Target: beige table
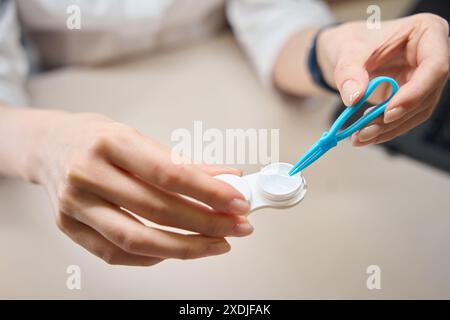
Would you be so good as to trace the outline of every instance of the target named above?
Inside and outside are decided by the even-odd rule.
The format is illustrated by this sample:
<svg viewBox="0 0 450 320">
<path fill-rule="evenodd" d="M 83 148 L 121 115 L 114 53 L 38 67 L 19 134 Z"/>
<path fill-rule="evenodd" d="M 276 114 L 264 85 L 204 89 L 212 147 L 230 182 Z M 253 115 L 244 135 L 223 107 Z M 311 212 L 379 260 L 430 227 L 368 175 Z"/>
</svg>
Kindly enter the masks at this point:
<svg viewBox="0 0 450 320">
<path fill-rule="evenodd" d="M 403 157 L 390 157 L 379 148 L 356 149 L 344 143 L 307 171 L 309 189 L 306 199 L 297 207 L 280 211 L 269 209 L 252 214 L 251 219 L 256 232 L 246 239 L 230 239 L 233 249 L 228 255 L 193 261 L 168 261 L 151 268 L 112 267 L 92 256 L 69 240 L 55 227 L 50 206 L 45 193 L 38 187 L 11 180 L 0 180 L 0 298 L 224 298 L 450 298 L 450 176 Z M 192 129 L 194 120 L 203 120 L 206 128 L 280 128 L 281 160 L 293 162 L 302 150 L 308 147 L 329 124 L 335 102 L 334 96 L 302 101 L 287 101 L 260 86 L 231 35 L 224 34 L 212 40 L 172 52 L 100 69 L 66 69 L 40 75 L 31 81 L 30 90 L 37 105 L 73 111 L 91 111 L 100 112 L 137 128 L 148 136 L 170 145 L 170 133 L 177 128 Z M 67 265 L 80 265 L 82 272 L 82 289 L 71 291 L 66 288 Z M 366 267 L 374 264 L 380 266 L 382 273 L 381 290 L 366 289 Z M 256 171 L 258 166 L 241 166 L 247 172 Z"/>
</svg>

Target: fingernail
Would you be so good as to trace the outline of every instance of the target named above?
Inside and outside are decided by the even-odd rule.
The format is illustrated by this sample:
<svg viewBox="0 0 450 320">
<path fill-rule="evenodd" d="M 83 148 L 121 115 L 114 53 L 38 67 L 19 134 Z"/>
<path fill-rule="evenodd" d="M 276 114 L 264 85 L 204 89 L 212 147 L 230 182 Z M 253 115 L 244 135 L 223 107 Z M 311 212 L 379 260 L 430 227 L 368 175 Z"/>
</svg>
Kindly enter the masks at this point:
<svg viewBox="0 0 450 320">
<path fill-rule="evenodd" d="M 230 213 L 237 214 L 247 214 L 250 208 L 248 201 L 242 199 L 234 198 L 230 203 L 228 209 Z"/>
<path fill-rule="evenodd" d="M 354 133 L 351 137 L 351 142 L 354 143 L 358 140 L 358 136 L 359 132 L 358 133 Z"/>
<path fill-rule="evenodd" d="M 397 107 L 393 109 L 392 109 L 387 112 L 386 113 L 384 117 L 384 122 L 386 123 L 390 123 L 396 121 L 400 119 L 405 115 L 406 111 L 403 107 Z"/>
<path fill-rule="evenodd" d="M 227 167 L 227 169 L 235 174 L 235 175 L 242 176 L 242 170 L 236 169 L 237 168 Z"/>
<path fill-rule="evenodd" d="M 379 125 L 372 125 L 368 127 L 367 127 L 360 131 L 360 132 L 358 135 L 358 137 L 359 141 L 364 142 L 368 141 L 378 136 L 381 132 L 381 126 Z"/>
<path fill-rule="evenodd" d="M 359 97 L 360 93 L 360 89 L 358 83 L 354 80 L 347 80 L 344 84 L 342 88 L 342 97 L 343 101 L 346 106 L 352 106 L 354 102 Z"/>
<path fill-rule="evenodd" d="M 208 243 L 207 249 L 206 250 L 206 254 L 209 255 L 217 255 L 225 253 L 230 251 L 231 247 L 230 246 L 227 242 L 223 240 L 218 240 L 220 241 L 215 241 Z"/>
<path fill-rule="evenodd" d="M 251 225 L 247 222 L 248 223 L 240 223 L 235 225 L 232 232 L 232 235 L 240 237 L 250 235 L 254 230 L 253 226 Z"/>
<path fill-rule="evenodd" d="M 376 108 L 374 107 L 370 107 L 364 111 L 364 115 L 367 115 L 368 114 Z"/>
</svg>

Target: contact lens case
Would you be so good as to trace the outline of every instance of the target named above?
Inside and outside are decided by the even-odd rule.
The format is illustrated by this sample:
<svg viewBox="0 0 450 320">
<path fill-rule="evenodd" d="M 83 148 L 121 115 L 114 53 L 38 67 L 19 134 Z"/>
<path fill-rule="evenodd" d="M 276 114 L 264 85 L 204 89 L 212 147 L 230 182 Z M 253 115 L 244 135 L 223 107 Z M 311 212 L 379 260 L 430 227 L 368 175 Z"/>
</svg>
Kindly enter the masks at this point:
<svg viewBox="0 0 450 320">
<path fill-rule="evenodd" d="M 240 192 L 250 202 L 250 212 L 266 207 L 279 208 L 285 208 L 293 206 L 299 203 L 305 196 L 307 189 L 306 181 L 301 173 L 290 177 L 289 172 L 294 166 L 288 163 L 272 163 L 262 168 L 259 172 L 240 177 L 232 174 L 224 174 L 214 177 L 230 185 Z"/>
</svg>

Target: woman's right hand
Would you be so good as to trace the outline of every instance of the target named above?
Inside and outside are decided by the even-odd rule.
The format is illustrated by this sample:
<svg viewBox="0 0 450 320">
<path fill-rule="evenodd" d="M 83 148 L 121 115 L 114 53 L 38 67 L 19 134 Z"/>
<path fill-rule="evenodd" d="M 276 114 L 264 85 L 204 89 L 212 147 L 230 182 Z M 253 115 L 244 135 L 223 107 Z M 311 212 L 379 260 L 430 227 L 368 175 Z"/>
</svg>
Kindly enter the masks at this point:
<svg viewBox="0 0 450 320">
<path fill-rule="evenodd" d="M 229 251 L 230 247 L 224 237 L 229 236 L 239 237 L 249 235 L 254 230 L 244 215 L 249 209 L 248 204 L 240 193 L 225 183 L 213 178 L 217 174 L 225 173 L 240 174 L 237 170 L 198 165 L 176 164 L 172 162 L 170 150 L 139 134 L 136 130 L 97 114 L 72 114 L 49 111 L 41 111 L 48 114 L 41 120 L 45 123 L 45 133 L 39 135 L 33 143 L 36 147 L 30 169 L 29 179 L 43 185 L 48 192 L 55 210 L 57 226 L 74 241 L 110 264 L 137 265 L 153 265 L 167 258 L 190 259 L 222 254 Z M 145 225 L 128 211 L 157 224 L 195 232 L 190 234 L 168 231 Z M 191 200 L 186 197 L 201 201 L 209 206 Z"/>
</svg>

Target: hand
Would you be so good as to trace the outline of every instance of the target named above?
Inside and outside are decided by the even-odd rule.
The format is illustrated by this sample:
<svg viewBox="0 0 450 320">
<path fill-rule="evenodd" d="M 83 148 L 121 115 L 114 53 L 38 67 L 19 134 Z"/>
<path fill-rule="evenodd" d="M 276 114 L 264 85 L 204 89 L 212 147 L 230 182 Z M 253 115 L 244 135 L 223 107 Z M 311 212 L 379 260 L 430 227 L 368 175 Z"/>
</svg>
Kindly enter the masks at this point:
<svg viewBox="0 0 450 320">
<path fill-rule="evenodd" d="M 33 159 L 30 179 L 43 185 L 49 194 L 56 213 L 56 222 L 59 228 L 74 241 L 110 264 L 141 265 L 152 265 L 168 258 L 189 259 L 221 254 L 229 251 L 230 247 L 224 236 L 247 236 L 254 230 L 243 215 L 250 208 L 241 194 L 230 186 L 211 177 L 223 173 L 240 174 L 237 170 L 198 165 L 174 164 L 171 160 L 171 154 L 166 148 L 146 138 L 133 129 L 96 114 L 72 114 L 47 112 L 45 118 L 41 119 L 47 129 L 34 144 L 39 147 Z M 144 225 L 137 217 L 141 217 L 160 225 L 192 231 L 197 234 L 182 234 Z M 193 202 L 185 196 L 198 200 Z"/>
<path fill-rule="evenodd" d="M 369 30 L 364 22 L 348 23 L 325 31 L 320 35 L 318 45 L 318 56 L 326 81 L 340 91 L 344 103 L 348 106 L 355 105 L 363 95 L 370 79 L 382 75 L 389 76 L 397 80 L 401 88 L 388 105 L 385 114 L 352 136 L 353 145 L 358 146 L 382 143 L 392 139 L 421 124 L 430 117 L 439 100 L 449 74 L 449 26 L 445 20 L 432 14 L 419 14 L 414 16 L 382 23 L 380 30 Z M 388 86 L 376 91 L 370 102 L 379 103 L 389 96 Z"/>
</svg>

